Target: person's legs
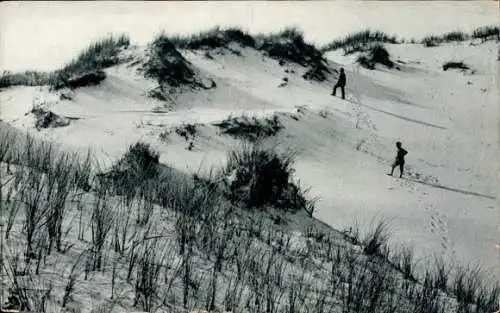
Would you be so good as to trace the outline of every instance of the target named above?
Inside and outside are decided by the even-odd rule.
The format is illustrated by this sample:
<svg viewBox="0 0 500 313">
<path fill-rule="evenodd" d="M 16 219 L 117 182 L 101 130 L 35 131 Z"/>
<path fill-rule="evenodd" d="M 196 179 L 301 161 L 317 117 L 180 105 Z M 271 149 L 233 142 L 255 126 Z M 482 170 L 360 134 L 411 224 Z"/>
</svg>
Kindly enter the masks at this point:
<svg viewBox="0 0 500 313">
<path fill-rule="evenodd" d="M 397 165 L 396 163 L 393 163 L 391 167 L 391 171 L 390 175 L 392 176 L 395 169 Z"/>
<path fill-rule="evenodd" d="M 404 163 L 400 163 L 399 165 L 400 169 L 400 179 L 402 177 L 404 170 Z"/>
<path fill-rule="evenodd" d="M 336 94 L 336 89 L 340 86 L 336 85 L 335 85 L 333 89 L 332 94 L 334 97 Z"/>
<path fill-rule="evenodd" d="M 342 95 L 342 99 L 345 99 L 345 86 L 340 86 Z"/>
</svg>

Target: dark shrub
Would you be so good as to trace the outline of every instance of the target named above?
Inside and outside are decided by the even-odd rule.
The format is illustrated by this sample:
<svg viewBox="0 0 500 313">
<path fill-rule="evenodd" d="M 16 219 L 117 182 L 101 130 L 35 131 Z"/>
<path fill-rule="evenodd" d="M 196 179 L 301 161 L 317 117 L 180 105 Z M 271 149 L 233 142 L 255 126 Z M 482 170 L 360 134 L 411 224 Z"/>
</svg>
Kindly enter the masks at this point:
<svg viewBox="0 0 500 313">
<path fill-rule="evenodd" d="M 386 49 L 381 45 L 376 45 L 372 47 L 368 56 L 365 55 L 358 58 L 357 61 L 360 65 L 366 68 L 371 70 L 375 69 L 375 64 L 381 64 L 386 66 L 391 69 L 394 65 L 394 62 L 390 60 L 390 55 Z"/>
<path fill-rule="evenodd" d="M 318 81 L 318 82 L 325 81 L 327 78 L 326 72 L 329 72 L 328 68 L 325 65 L 321 64 L 311 66 L 302 77 L 307 80 L 311 80 Z"/>
<path fill-rule="evenodd" d="M 230 117 L 218 123 L 214 123 L 214 125 L 220 128 L 223 134 L 227 134 L 239 139 L 244 139 L 253 142 L 257 141 L 260 139 L 273 136 L 279 132 L 283 127 L 277 115 L 275 115 L 271 118 L 262 118 L 242 116 L 240 117 Z"/>
<path fill-rule="evenodd" d="M 380 220 L 373 228 L 373 223 L 370 230 L 365 236 L 362 241 L 364 253 L 368 255 L 378 255 L 380 256 L 384 254 L 384 251 L 387 246 L 390 237 L 390 233 L 388 229 L 388 225 L 386 220 Z"/>
<path fill-rule="evenodd" d="M 343 38 L 335 40 L 328 44 L 321 49 L 324 51 L 330 51 L 339 49 L 343 48 L 345 53 L 348 54 L 353 53 L 359 51 L 365 51 L 370 48 L 373 44 L 378 43 L 390 43 L 394 44 L 398 43 L 396 36 L 391 36 L 387 34 L 380 31 L 373 31 L 369 29 L 350 34 Z"/>
<path fill-rule="evenodd" d="M 184 49 L 188 49 L 199 50 L 204 49 L 227 48 L 230 43 L 237 43 L 245 47 L 255 47 L 255 42 L 254 38 L 240 29 L 236 28 L 221 29 L 220 26 L 198 34 L 185 36 L 186 37 L 175 37 L 171 38 L 172 43 L 178 47 Z"/>
<path fill-rule="evenodd" d="M 138 142 L 133 145 L 130 145 L 128 150 L 123 156 L 112 168 L 109 172 L 96 175 L 102 180 L 104 180 L 111 185 L 118 194 L 133 197 L 137 189 L 143 186 L 149 180 L 156 178 L 159 172 L 158 166 L 159 164 L 159 154 L 153 150 L 150 145 L 142 142 Z"/>
<path fill-rule="evenodd" d="M 452 32 L 445 33 L 439 36 L 434 35 L 430 35 L 423 38 L 421 41 L 422 44 L 427 47 L 433 47 L 437 46 L 442 43 L 459 42 L 467 40 L 471 37 L 467 34 L 461 31 L 454 31 Z"/>
<path fill-rule="evenodd" d="M 224 30 L 223 33 L 228 40 L 228 42 L 236 42 L 242 45 L 242 46 L 255 47 L 255 40 L 252 36 L 238 28 L 231 28 Z"/>
<path fill-rule="evenodd" d="M 184 124 L 184 125 L 176 127 L 175 130 L 176 134 L 182 137 L 187 141 L 191 138 L 194 138 L 197 132 L 197 125 L 195 124 Z"/>
<path fill-rule="evenodd" d="M 168 101 L 168 98 L 165 93 L 163 89 L 159 86 L 157 87 L 152 89 L 146 92 L 147 96 L 161 101 Z"/>
<path fill-rule="evenodd" d="M 304 40 L 302 32 L 295 28 L 287 28 L 284 30 L 276 34 L 260 36 L 256 40 L 257 44 L 256 49 L 265 51 L 269 57 L 276 59 L 283 65 L 287 62 L 295 63 L 310 68 L 303 76 L 304 79 L 322 81 L 327 79 L 326 73 L 330 73 L 330 71 L 325 64 L 326 60 L 323 58 L 323 54 L 313 45 L 306 43 Z"/>
<path fill-rule="evenodd" d="M 79 56 L 67 64 L 61 69 L 54 72 L 47 73 L 43 72 L 27 71 L 23 73 L 16 73 L 4 72 L 0 78 L 0 87 L 6 87 L 16 85 L 36 86 L 45 85 L 49 85 L 55 90 L 61 89 L 66 87 L 75 88 L 85 86 L 98 84 L 106 77 L 102 69 L 113 66 L 120 63 L 119 53 L 124 48 L 128 47 L 130 43 L 128 36 L 124 35 L 118 36 L 109 36 L 91 43 Z"/>
<path fill-rule="evenodd" d="M 143 173 L 148 175 L 145 176 L 154 176 L 156 171 L 156 167 L 159 163 L 159 156 L 157 152 L 153 151 L 149 144 L 141 142 L 138 142 L 133 145 L 129 146 L 129 150 L 125 154 L 121 160 L 120 165 L 129 168 L 134 168 L 138 172 Z"/>
<path fill-rule="evenodd" d="M 69 120 L 54 113 L 41 107 L 31 109 L 31 113 L 34 114 L 36 119 L 35 126 L 38 130 L 44 128 L 51 128 L 69 126 Z"/>
<path fill-rule="evenodd" d="M 195 73 L 188 65 L 187 61 L 175 47 L 173 43 L 164 35 L 157 36 L 149 48 L 147 60 L 144 65 L 145 76 L 151 78 L 156 79 L 160 85 L 168 85 L 173 87 L 177 87 L 187 83 L 192 83 Z"/>
<path fill-rule="evenodd" d="M 49 85 L 51 81 L 52 74 L 44 72 L 28 71 L 21 73 L 12 73 L 8 71 L 4 71 L 0 77 L 0 88 L 20 85 L 25 86 L 36 86 Z"/>
<path fill-rule="evenodd" d="M 87 72 L 75 75 L 67 79 L 65 83 L 66 86 L 72 89 L 88 86 L 92 86 L 100 84 L 106 77 L 105 71 L 100 70 L 96 70 L 94 71 Z"/>
<path fill-rule="evenodd" d="M 105 75 L 102 69 L 116 65 L 120 63 L 119 53 L 124 48 L 128 47 L 130 43 L 128 36 L 124 35 L 118 36 L 109 36 L 94 42 L 75 59 L 61 69 L 55 72 L 50 85 L 56 90 L 67 87 L 73 86 L 73 88 L 84 86 L 83 83 L 88 82 L 92 84 L 98 83 L 104 79 Z"/>
<path fill-rule="evenodd" d="M 330 72 L 328 68 L 323 62 L 326 62 L 321 52 L 314 46 L 305 42 L 302 33 L 295 28 L 287 28 L 279 33 L 268 35 L 261 35 L 254 37 L 238 28 L 221 29 L 219 26 L 213 29 L 193 35 L 173 37 L 168 38 L 164 35 L 159 36 L 164 40 L 168 41 L 174 46 L 179 48 L 186 49 L 202 50 L 203 49 L 230 48 L 230 52 L 240 56 L 242 52 L 232 49 L 228 46 L 232 43 L 237 43 L 244 47 L 250 47 L 265 52 L 270 57 L 276 59 L 282 64 L 286 62 L 291 62 L 312 68 L 302 77 L 309 79 L 321 81 L 326 79 L 326 73 Z M 206 58 L 214 59 L 210 54 L 205 54 Z"/>
<path fill-rule="evenodd" d="M 492 40 L 499 40 L 500 32 L 500 27 L 496 26 L 484 26 L 478 28 L 473 31 L 472 36 L 473 38 L 480 39 L 483 41 Z"/>
<path fill-rule="evenodd" d="M 466 70 L 470 69 L 470 67 L 464 63 L 460 61 L 461 62 L 454 61 L 450 61 L 443 64 L 443 70 L 446 71 L 449 69 L 457 69 Z"/>
<path fill-rule="evenodd" d="M 463 41 L 469 39 L 469 36 L 463 32 L 459 31 L 452 31 L 454 32 L 449 32 L 444 34 L 442 37 L 442 41 L 445 42 L 451 42 L 456 41 L 454 42 Z"/>
<path fill-rule="evenodd" d="M 371 70 L 375 69 L 375 64 L 366 56 L 360 56 L 359 58 L 358 56 L 357 62 L 362 66 L 366 68 Z"/>
<path fill-rule="evenodd" d="M 372 62 L 382 64 L 390 68 L 394 67 L 394 63 L 390 60 L 390 55 L 386 49 L 381 45 L 375 45 L 371 50 L 371 58 Z"/>
<path fill-rule="evenodd" d="M 422 43 L 423 43 L 425 47 L 434 47 L 438 45 L 439 42 L 440 44 L 440 39 L 438 37 L 432 36 L 428 36 L 423 39 L 422 38 Z"/>
<path fill-rule="evenodd" d="M 273 150 L 262 149 L 254 146 L 245 146 L 241 149 L 230 152 L 227 165 L 225 171 L 226 175 L 233 176 L 229 184 L 229 199 L 234 203 L 242 203 L 251 208 L 256 208 L 268 205 L 294 212 L 303 209 L 307 210 L 312 213 L 313 207 L 311 202 L 305 199 L 303 192 L 291 179 L 293 171 L 293 155 L 289 154 L 280 154 Z"/>
<path fill-rule="evenodd" d="M 324 61 L 322 54 L 317 48 L 312 45 L 305 42 L 303 36 L 302 32 L 294 28 L 288 28 L 279 33 L 260 37 L 258 41 L 258 49 L 266 52 L 271 58 L 275 58 L 279 60 L 287 61 L 299 64 L 303 66 L 316 65 L 321 61 Z"/>
</svg>

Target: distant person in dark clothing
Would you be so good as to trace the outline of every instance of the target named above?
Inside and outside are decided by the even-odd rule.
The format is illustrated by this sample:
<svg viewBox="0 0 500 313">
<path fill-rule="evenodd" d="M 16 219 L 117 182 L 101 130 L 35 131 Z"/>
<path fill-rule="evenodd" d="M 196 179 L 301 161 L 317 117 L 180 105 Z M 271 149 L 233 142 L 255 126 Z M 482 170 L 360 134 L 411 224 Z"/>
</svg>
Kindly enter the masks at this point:
<svg viewBox="0 0 500 313">
<path fill-rule="evenodd" d="M 400 170 L 400 178 L 402 177 L 403 173 L 405 160 L 404 158 L 407 153 L 408 155 L 408 153 L 404 148 L 403 150 L 402 145 L 400 141 L 396 142 L 396 146 L 398 150 L 397 153 L 395 160 L 395 161 L 392 165 L 392 169 L 390 174 L 388 175 L 392 176 L 394 171 L 397 166 L 399 166 Z"/>
<path fill-rule="evenodd" d="M 336 91 L 340 86 L 342 97 L 342 99 L 345 99 L 345 93 L 346 77 L 344 72 L 344 68 L 341 68 L 340 71 L 340 75 L 338 80 L 336 84 L 333 89 L 332 95 L 334 96 L 336 95 Z"/>
</svg>

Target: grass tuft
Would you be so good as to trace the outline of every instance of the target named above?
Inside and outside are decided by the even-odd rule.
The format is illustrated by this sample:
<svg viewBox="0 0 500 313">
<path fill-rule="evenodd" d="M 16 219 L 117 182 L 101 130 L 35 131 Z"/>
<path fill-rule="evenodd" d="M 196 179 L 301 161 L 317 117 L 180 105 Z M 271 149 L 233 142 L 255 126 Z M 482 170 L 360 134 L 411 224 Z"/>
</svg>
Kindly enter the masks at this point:
<svg viewBox="0 0 500 313">
<path fill-rule="evenodd" d="M 342 38 L 334 40 L 330 43 L 326 45 L 322 48 L 322 51 L 331 51 L 343 48 L 345 54 L 350 54 L 355 52 L 364 51 L 371 48 L 374 44 L 387 43 L 395 44 L 399 42 L 398 41 L 396 36 L 391 36 L 383 32 L 368 29 L 350 34 Z"/>
<path fill-rule="evenodd" d="M 130 38 L 126 35 L 122 34 L 117 36 L 112 35 L 98 40 L 92 43 L 76 58 L 70 62 L 61 69 L 55 72 L 51 84 L 52 87 L 56 90 L 68 87 L 71 88 L 76 88 L 89 85 L 98 84 L 105 79 L 105 74 L 102 70 L 120 63 L 119 53 L 130 45 Z"/>
<path fill-rule="evenodd" d="M 45 128 L 51 128 L 68 126 L 70 124 L 69 119 L 58 115 L 42 107 L 36 107 L 31 110 L 31 113 L 36 117 L 35 127 L 39 130 Z"/>
<path fill-rule="evenodd" d="M 27 71 L 20 73 L 13 73 L 9 71 L 4 71 L 0 77 L 0 88 L 4 88 L 12 86 L 37 86 L 50 85 L 52 78 L 52 74 L 47 72 Z"/>
<path fill-rule="evenodd" d="M 422 44 L 427 47 L 434 47 L 439 45 L 443 43 L 457 42 L 461 42 L 469 39 L 470 37 L 469 35 L 461 31 L 453 31 L 451 32 L 445 33 L 441 35 L 431 35 L 424 37 L 421 41 Z"/>
<path fill-rule="evenodd" d="M 170 37 L 171 42 L 177 47 L 183 49 L 201 50 L 203 49 L 228 48 L 230 43 L 237 43 L 244 47 L 255 47 L 255 41 L 253 37 L 239 28 L 232 27 L 232 28 L 223 29 L 218 26 L 206 31 L 195 34 L 184 36 Z"/>
<path fill-rule="evenodd" d="M 105 79 L 106 75 L 103 69 L 116 65 L 120 63 L 119 53 L 130 45 L 130 38 L 126 35 L 122 34 L 117 36 L 111 35 L 93 42 L 82 52 L 74 59 L 67 64 L 62 68 L 53 72 L 46 72 L 28 71 L 21 73 L 13 73 L 6 71 L 0 77 L 0 88 L 19 85 L 28 86 L 42 86 L 46 85 L 50 86 L 55 90 L 66 88 L 77 88 L 86 86 L 97 85 Z"/>
<path fill-rule="evenodd" d="M 304 79 L 321 81 L 326 80 L 327 74 L 331 72 L 326 65 L 326 61 L 323 56 L 323 53 L 313 45 L 305 42 L 302 32 L 296 28 L 290 27 L 280 32 L 274 34 L 257 36 L 256 41 L 256 48 L 264 52 L 270 57 L 278 60 L 283 65 L 287 62 L 295 63 L 310 68 L 303 76 Z"/>
<path fill-rule="evenodd" d="M 115 163 L 109 172 L 98 174 L 101 184 L 110 184 L 118 194 L 128 196 L 133 196 L 137 190 L 139 188 L 143 187 L 148 181 L 157 177 L 159 173 L 158 167 L 159 163 L 159 154 L 151 148 L 149 144 L 142 142 L 138 142 L 129 146 L 128 150 L 119 161 Z"/>
<path fill-rule="evenodd" d="M 366 255 L 373 256 L 385 256 L 386 249 L 388 246 L 388 242 L 390 238 L 390 233 L 388 228 L 388 224 L 386 220 L 380 220 L 375 227 L 372 227 L 364 237 L 362 241 L 363 250 Z"/>
<path fill-rule="evenodd" d="M 265 206 L 271 206 L 288 211 L 296 212 L 302 209 L 312 213 L 313 209 L 313 203 L 305 198 L 306 192 L 292 181 L 294 155 L 290 153 L 282 154 L 272 149 L 266 149 L 251 145 L 243 145 L 242 148 L 231 151 L 228 156 L 228 162 L 224 170 L 225 176 L 228 177 L 229 199 L 234 203 L 240 203 L 250 208 L 261 208 Z"/>
<path fill-rule="evenodd" d="M 257 49 L 265 51 L 270 57 L 285 61 L 296 63 L 305 66 L 312 65 L 324 60 L 321 52 L 314 46 L 305 42 L 304 39 L 303 34 L 298 28 L 289 27 L 280 32 L 268 35 L 261 35 L 257 36 Z"/>
<path fill-rule="evenodd" d="M 472 33 L 472 38 L 479 39 L 481 39 L 484 43 L 484 41 L 493 40 L 500 40 L 500 27 L 496 25 L 492 25 L 490 26 L 484 26 L 476 28 Z"/>
<path fill-rule="evenodd" d="M 272 119 L 268 117 L 265 118 L 241 116 L 242 117 L 230 117 L 220 122 L 213 124 L 221 129 L 222 134 L 226 134 L 234 137 L 234 138 L 247 140 L 251 142 L 255 142 L 261 139 L 276 135 L 283 127 L 277 115 L 273 115 Z"/>
<path fill-rule="evenodd" d="M 161 86 L 168 85 L 175 87 L 192 82 L 195 74 L 193 70 L 188 65 L 188 63 L 168 37 L 162 34 L 155 38 L 150 46 L 146 63 L 144 65 L 145 76 L 151 78 L 156 79 Z"/>
<path fill-rule="evenodd" d="M 462 61 L 449 61 L 442 65 L 443 71 L 447 71 L 449 69 L 455 69 L 468 70 L 471 68 Z"/>
<path fill-rule="evenodd" d="M 390 59 L 390 55 L 388 51 L 381 45 L 377 44 L 371 48 L 369 54 L 358 57 L 357 62 L 362 66 L 366 68 L 371 70 L 375 69 L 375 64 L 381 64 L 386 66 L 390 68 L 394 67 L 394 62 Z"/>
</svg>

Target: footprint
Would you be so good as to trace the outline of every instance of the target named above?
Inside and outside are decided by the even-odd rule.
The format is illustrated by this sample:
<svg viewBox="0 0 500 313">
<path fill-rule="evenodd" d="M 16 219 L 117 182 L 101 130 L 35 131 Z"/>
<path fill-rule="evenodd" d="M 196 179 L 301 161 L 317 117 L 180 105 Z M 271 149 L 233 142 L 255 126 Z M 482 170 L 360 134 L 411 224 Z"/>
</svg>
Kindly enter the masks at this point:
<svg viewBox="0 0 500 313">
<path fill-rule="evenodd" d="M 448 236 L 448 225 L 443 214 L 439 212 L 435 211 L 432 205 L 430 207 L 426 207 L 426 211 L 430 211 L 430 232 L 434 235 L 439 236 L 440 245 L 444 252 L 450 251 L 451 242 Z"/>
<path fill-rule="evenodd" d="M 448 225 L 446 221 L 444 220 L 445 216 L 438 212 L 436 212 L 435 219 L 442 230 L 443 232 L 447 232 L 448 230 Z"/>
<path fill-rule="evenodd" d="M 444 250 L 448 250 L 449 248 L 449 241 L 447 237 L 443 236 L 441 238 L 441 246 L 443 249 Z"/>
<path fill-rule="evenodd" d="M 431 229 L 435 229 L 436 227 L 436 225 L 434 221 L 432 216 L 431 215 L 431 220 L 430 225 L 431 223 Z"/>
</svg>

